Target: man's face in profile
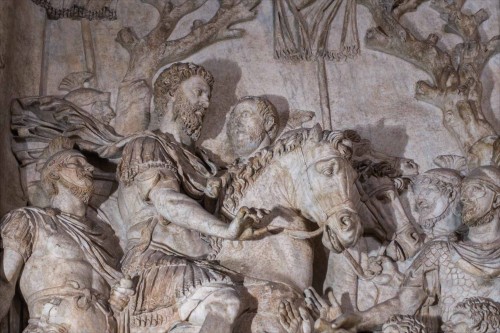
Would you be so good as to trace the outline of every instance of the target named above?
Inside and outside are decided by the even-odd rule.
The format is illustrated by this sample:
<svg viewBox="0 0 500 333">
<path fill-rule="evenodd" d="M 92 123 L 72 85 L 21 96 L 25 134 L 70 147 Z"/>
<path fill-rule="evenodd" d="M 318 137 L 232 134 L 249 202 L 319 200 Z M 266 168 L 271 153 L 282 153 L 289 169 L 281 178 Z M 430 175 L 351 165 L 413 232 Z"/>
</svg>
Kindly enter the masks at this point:
<svg viewBox="0 0 500 333">
<path fill-rule="evenodd" d="M 174 112 L 175 118 L 181 121 L 184 132 L 195 141 L 199 138 L 204 116 L 209 105 L 210 95 L 210 87 L 202 77 L 196 75 L 184 80 L 179 86 L 174 95 Z"/>
<path fill-rule="evenodd" d="M 419 215 L 419 224 L 425 226 L 432 220 L 439 217 L 444 214 L 446 210 L 451 203 L 451 197 L 447 197 L 435 184 L 427 183 L 429 184 L 423 183 L 424 184 L 419 184 L 415 187 L 416 201 L 416 208 Z"/>
<path fill-rule="evenodd" d="M 492 190 L 479 181 L 470 181 L 472 182 L 465 183 L 462 189 L 461 202 L 462 200 L 463 207 L 462 211 L 463 221 L 467 226 L 472 227 L 482 225 L 490 222 L 494 217 L 494 213 L 493 204 L 497 194 Z"/>
<path fill-rule="evenodd" d="M 93 166 L 89 164 L 84 156 L 78 153 L 75 153 L 64 162 L 57 175 L 59 178 L 58 182 L 63 186 L 67 188 L 76 196 L 87 204 L 93 189 Z"/>
</svg>

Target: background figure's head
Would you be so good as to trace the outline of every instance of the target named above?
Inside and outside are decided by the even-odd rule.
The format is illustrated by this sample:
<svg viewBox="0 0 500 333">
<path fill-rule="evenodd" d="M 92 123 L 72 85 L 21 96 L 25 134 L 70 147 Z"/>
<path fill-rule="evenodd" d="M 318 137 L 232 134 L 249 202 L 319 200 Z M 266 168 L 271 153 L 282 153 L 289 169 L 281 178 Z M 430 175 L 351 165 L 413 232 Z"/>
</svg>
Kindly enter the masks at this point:
<svg viewBox="0 0 500 333">
<path fill-rule="evenodd" d="M 500 333 L 500 306 L 489 298 L 477 297 L 471 297 L 473 298 L 468 298 L 457 304 L 452 313 L 449 320 L 442 326 L 442 330 L 446 333 Z"/>
<path fill-rule="evenodd" d="M 78 151 L 68 146 L 68 141 L 63 139 L 52 142 L 46 150 L 51 152 L 41 170 L 41 183 L 43 188 L 50 198 L 57 196 L 60 192 L 62 188 L 66 188 L 72 194 L 83 202 L 87 204 L 93 191 L 93 166 L 89 164 L 84 156 Z"/>
<path fill-rule="evenodd" d="M 382 329 L 382 333 L 428 333 L 423 323 L 416 319 L 415 317 L 406 315 L 395 315 L 390 317 L 388 321 L 384 324 Z"/>
<path fill-rule="evenodd" d="M 458 171 L 446 168 L 438 168 L 429 170 L 422 174 L 416 177 L 414 189 L 416 200 L 416 209 L 419 214 L 418 222 L 426 232 L 431 233 L 436 224 L 452 214 L 459 216 L 460 188 L 462 177 Z M 460 223 L 460 219 L 457 219 L 456 225 L 453 225 L 453 221 L 445 221 L 451 225 L 444 225 L 439 227 L 450 233 L 457 229 Z"/>
<path fill-rule="evenodd" d="M 192 140 L 196 141 L 200 135 L 203 118 L 209 105 L 212 88 L 214 83 L 214 79 L 211 73 L 201 66 L 191 63 L 175 63 L 161 73 L 155 82 L 154 89 L 154 97 L 155 111 L 161 121 L 165 114 L 172 109 L 172 120 L 178 123 L 185 134 L 189 136 Z"/>
<path fill-rule="evenodd" d="M 492 166 L 484 166 L 475 169 L 465 178 L 462 184 L 461 194 L 463 222 L 470 227 L 480 226 L 490 222 L 498 215 L 500 204 L 500 172 L 499 168 Z"/>
<path fill-rule="evenodd" d="M 242 98 L 231 108 L 227 125 L 227 134 L 229 143 L 236 158 L 248 156 L 260 147 L 270 144 L 276 137 L 279 126 L 279 117 L 276 108 L 270 101 L 263 97 L 248 96 Z"/>
</svg>

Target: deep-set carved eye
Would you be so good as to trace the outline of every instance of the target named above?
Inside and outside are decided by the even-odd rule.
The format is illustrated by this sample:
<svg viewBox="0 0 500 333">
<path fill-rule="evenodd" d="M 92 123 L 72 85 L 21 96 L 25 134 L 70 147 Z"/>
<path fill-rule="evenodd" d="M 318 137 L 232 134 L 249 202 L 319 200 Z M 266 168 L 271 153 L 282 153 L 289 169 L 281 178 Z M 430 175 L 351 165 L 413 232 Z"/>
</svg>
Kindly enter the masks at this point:
<svg viewBox="0 0 500 333">
<path fill-rule="evenodd" d="M 471 184 L 473 185 L 469 185 L 461 192 L 467 194 L 470 196 L 477 198 L 482 197 L 486 195 L 486 191 L 484 187 L 478 184 Z M 468 201 L 468 199 L 466 199 L 463 197 L 462 196 L 462 201 Z"/>
<path fill-rule="evenodd" d="M 325 176 L 329 177 L 337 173 L 339 168 L 338 163 L 336 160 L 330 160 L 328 161 L 321 161 L 316 163 L 315 167 L 317 172 Z"/>
</svg>

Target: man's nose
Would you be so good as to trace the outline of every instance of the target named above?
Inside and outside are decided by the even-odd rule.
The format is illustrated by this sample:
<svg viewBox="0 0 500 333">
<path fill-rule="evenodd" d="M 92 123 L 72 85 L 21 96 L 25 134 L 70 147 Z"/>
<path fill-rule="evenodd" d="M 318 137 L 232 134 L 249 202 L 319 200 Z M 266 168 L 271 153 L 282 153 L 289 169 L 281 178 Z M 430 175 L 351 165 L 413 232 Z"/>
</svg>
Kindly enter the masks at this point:
<svg viewBox="0 0 500 333">
<path fill-rule="evenodd" d="M 205 108 L 208 108 L 209 106 L 209 99 L 208 95 L 204 94 L 202 94 L 199 98 L 199 104 Z"/>
</svg>

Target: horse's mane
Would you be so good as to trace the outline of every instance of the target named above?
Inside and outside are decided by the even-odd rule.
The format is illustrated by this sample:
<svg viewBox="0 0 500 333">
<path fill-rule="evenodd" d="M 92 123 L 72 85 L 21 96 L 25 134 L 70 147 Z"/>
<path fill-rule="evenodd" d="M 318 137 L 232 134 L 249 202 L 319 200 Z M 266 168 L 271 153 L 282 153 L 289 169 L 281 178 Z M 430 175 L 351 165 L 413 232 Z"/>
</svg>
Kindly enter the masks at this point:
<svg viewBox="0 0 500 333">
<path fill-rule="evenodd" d="M 350 160 L 352 156 L 352 145 L 347 133 L 343 131 L 334 131 L 324 130 L 318 125 L 312 128 L 295 130 L 285 133 L 273 144 L 260 150 L 252 157 L 245 162 L 232 164 L 228 169 L 228 173 L 229 179 L 225 187 L 225 193 L 222 204 L 223 210 L 230 213 L 234 213 L 234 209 L 239 205 L 240 200 L 245 192 L 274 160 L 304 146 L 309 141 L 314 141 L 318 143 L 329 143 L 337 150 L 340 156 Z"/>
</svg>

